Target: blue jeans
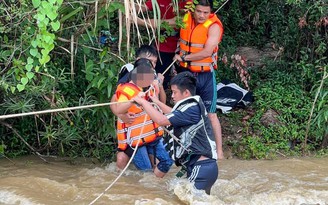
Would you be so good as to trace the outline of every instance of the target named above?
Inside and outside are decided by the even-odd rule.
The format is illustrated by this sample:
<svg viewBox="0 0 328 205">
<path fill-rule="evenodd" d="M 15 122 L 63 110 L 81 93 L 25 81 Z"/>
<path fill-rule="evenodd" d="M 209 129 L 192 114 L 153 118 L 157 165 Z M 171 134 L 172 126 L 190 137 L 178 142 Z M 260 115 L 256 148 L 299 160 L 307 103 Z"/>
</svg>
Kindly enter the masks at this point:
<svg viewBox="0 0 328 205">
<path fill-rule="evenodd" d="M 163 144 L 163 140 L 161 137 L 160 139 L 146 145 L 139 147 L 134 157 L 133 162 L 137 169 L 145 171 L 152 171 L 152 165 L 148 155 L 151 154 L 159 161 L 157 165 L 157 167 L 161 172 L 166 173 L 168 172 L 173 163 L 173 161 L 170 157 L 168 153 L 165 149 Z"/>
</svg>

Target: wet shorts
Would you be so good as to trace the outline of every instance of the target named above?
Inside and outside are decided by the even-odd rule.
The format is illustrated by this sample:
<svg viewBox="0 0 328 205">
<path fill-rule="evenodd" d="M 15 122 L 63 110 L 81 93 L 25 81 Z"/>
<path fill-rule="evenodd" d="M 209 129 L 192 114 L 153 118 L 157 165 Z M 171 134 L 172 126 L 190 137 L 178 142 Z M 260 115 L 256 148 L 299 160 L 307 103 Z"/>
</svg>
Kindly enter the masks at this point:
<svg viewBox="0 0 328 205">
<path fill-rule="evenodd" d="M 215 113 L 216 111 L 217 94 L 216 83 L 215 71 L 213 72 L 206 72 L 194 73 L 195 77 L 197 78 L 196 93 L 196 94 L 200 96 L 205 106 L 208 113 Z"/>
<path fill-rule="evenodd" d="M 150 171 L 152 170 L 152 166 L 151 162 L 149 158 L 149 154 L 155 156 L 158 161 L 157 167 L 161 172 L 166 173 L 168 172 L 173 163 L 173 161 L 164 147 L 162 138 L 159 138 L 159 139 L 153 142 L 143 146 L 139 147 L 133 159 L 133 163 L 136 167 L 137 169 L 145 171 Z M 130 147 L 128 149 L 124 151 L 129 157 L 131 157 L 133 153 L 134 150 Z"/>
<path fill-rule="evenodd" d="M 194 76 L 195 76 L 197 80 L 196 89 L 196 95 L 199 95 L 204 103 L 205 106 L 208 113 L 216 113 L 217 92 L 217 88 L 215 71 L 211 72 L 192 72 Z M 179 73 L 187 70 L 186 68 L 178 67 L 177 65 L 176 69 L 177 73 Z"/>
<path fill-rule="evenodd" d="M 197 161 L 193 164 L 192 165 L 187 167 L 187 175 L 188 179 L 190 182 L 194 182 L 194 186 L 198 189 L 201 190 L 205 190 L 206 193 L 209 194 L 212 187 L 218 177 L 218 170 L 217 161 L 213 159 L 204 159 L 206 160 Z"/>
</svg>

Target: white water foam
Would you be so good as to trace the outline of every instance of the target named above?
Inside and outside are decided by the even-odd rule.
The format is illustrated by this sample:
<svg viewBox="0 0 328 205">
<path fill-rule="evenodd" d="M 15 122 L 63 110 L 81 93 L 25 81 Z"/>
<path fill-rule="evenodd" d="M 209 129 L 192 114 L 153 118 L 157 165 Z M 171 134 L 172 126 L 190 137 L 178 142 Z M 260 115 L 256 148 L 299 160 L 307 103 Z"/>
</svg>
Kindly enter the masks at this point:
<svg viewBox="0 0 328 205">
<path fill-rule="evenodd" d="M 224 202 L 220 200 L 217 196 L 211 195 L 207 195 L 204 190 L 197 190 L 194 186 L 194 184 L 189 182 L 186 178 L 175 178 L 171 180 L 170 180 L 168 184 L 168 191 L 173 191 L 175 195 L 179 198 L 179 200 L 186 204 L 199 205 L 217 205 L 224 204 Z"/>
<path fill-rule="evenodd" d="M 24 197 L 16 194 L 13 192 L 12 192 L 5 190 L 0 190 L 0 204 L 11 205 L 30 205 L 42 205 L 37 203 L 36 203 L 27 198 Z"/>
</svg>

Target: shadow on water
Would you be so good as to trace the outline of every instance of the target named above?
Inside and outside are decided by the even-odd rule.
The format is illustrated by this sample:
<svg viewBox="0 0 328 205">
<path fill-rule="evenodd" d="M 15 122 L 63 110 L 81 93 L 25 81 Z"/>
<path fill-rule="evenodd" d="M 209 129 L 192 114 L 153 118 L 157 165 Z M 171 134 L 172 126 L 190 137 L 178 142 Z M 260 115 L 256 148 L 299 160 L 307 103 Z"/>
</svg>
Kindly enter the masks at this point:
<svg viewBox="0 0 328 205">
<path fill-rule="evenodd" d="M 178 205 L 182 204 L 205 205 L 228 205 L 232 204 L 237 205 L 270 204 L 315 205 L 313 204 L 328 205 L 328 158 L 294 158 L 296 159 L 246 161 L 234 159 L 219 161 L 219 177 L 212 189 L 212 196 L 207 196 L 204 192 L 195 190 L 187 180 L 175 178 L 175 174 L 179 169 L 174 166 L 163 179 L 158 179 L 151 173 L 145 173 L 137 171 L 131 166 L 112 187 L 99 198 L 94 204 L 102 204 L 119 205 L 123 204 L 146 205 Z M 94 163 L 88 160 L 76 160 L 74 164 L 62 159 L 49 159 L 51 163 L 46 163 L 37 157 L 24 157 L 10 161 L 6 159 L 0 159 L 0 204 L 48 204 L 67 204 L 72 205 L 89 204 L 101 194 L 116 178 L 120 174 L 115 169 L 115 163 L 104 165 Z"/>
</svg>

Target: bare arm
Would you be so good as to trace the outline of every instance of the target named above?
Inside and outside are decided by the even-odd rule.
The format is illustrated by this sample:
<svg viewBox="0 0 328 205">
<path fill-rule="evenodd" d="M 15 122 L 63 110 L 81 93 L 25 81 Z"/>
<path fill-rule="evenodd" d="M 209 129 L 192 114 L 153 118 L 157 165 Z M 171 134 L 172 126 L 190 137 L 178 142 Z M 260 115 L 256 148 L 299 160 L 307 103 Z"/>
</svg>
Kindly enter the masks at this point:
<svg viewBox="0 0 328 205">
<path fill-rule="evenodd" d="M 117 102 L 117 99 L 115 93 L 112 97 L 110 102 L 114 104 L 110 104 L 110 108 L 114 115 L 117 116 L 118 116 L 117 109 L 117 104 L 114 102 Z"/>
<path fill-rule="evenodd" d="M 137 23 L 138 25 L 146 27 L 150 27 L 155 28 L 157 24 L 156 25 L 156 21 L 153 19 L 143 19 L 139 17 L 137 17 Z"/>
<path fill-rule="evenodd" d="M 119 116 L 121 114 L 126 114 L 128 110 L 132 105 L 132 102 L 121 102 L 119 103 L 111 104 L 110 107 L 113 113 L 117 116 Z M 116 95 L 112 95 L 114 96 L 112 97 L 111 102 L 117 102 L 117 98 Z"/>
<path fill-rule="evenodd" d="M 143 19 L 139 17 L 137 17 L 137 24 L 142 26 L 146 26 L 146 25 L 154 28 L 158 28 L 157 27 L 158 20 L 154 19 Z M 175 16 L 174 18 L 168 19 L 161 19 L 161 22 L 167 22 L 170 26 L 175 27 L 176 25 Z"/>
<path fill-rule="evenodd" d="M 170 121 L 168 120 L 167 116 L 166 116 L 154 108 L 149 102 L 142 98 L 138 96 L 137 95 L 134 99 L 137 103 L 143 107 L 143 108 L 153 121 L 161 126 L 164 126 L 171 125 Z"/>
<path fill-rule="evenodd" d="M 157 81 L 158 85 L 159 93 L 159 100 L 164 103 L 166 103 L 166 99 L 167 99 L 166 93 L 164 89 L 162 84 L 164 80 L 164 75 L 160 73 L 157 74 L 157 79 L 154 81 Z"/>
<path fill-rule="evenodd" d="M 120 107 L 117 103 L 109 105 L 111 106 L 110 107 L 110 108 L 114 115 L 121 119 L 123 122 L 127 123 L 131 123 L 133 122 L 135 118 L 133 113 L 127 112 L 123 113 L 119 113 L 119 111 L 118 107 Z M 114 94 L 111 99 L 111 103 L 117 102 L 117 99 L 115 94 Z"/>
<path fill-rule="evenodd" d="M 149 10 L 147 6 L 144 4 L 136 4 L 134 5 L 136 9 L 137 14 L 138 13 L 139 15 L 140 12 L 144 12 Z"/>
<path fill-rule="evenodd" d="M 167 114 L 165 113 L 170 113 L 172 110 L 172 108 L 166 105 L 166 102 L 162 102 L 162 101 L 156 98 L 152 97 L 150 97 L 153 102 L 158 105 L 163 112 L 163 113 Z"/>
<path fill-rule="evenodd" d="M 163 86 L 161 85 L 159 88 L 159 98 L 160 102 L 165 103 L 166 103 L 166 98 L 167 100 L 166 93 Z"/>
<path fill-rule="evenodd" d="M 116 106 L 116 112 L 118 115 L 121 114 L 125 114 L 127 113 L 129 108 L 133 105 L 133 102 L 129 102 L 131 101 L 127 102 L 120 102 L 120 105 L 118 106 Z"/>
</svg>

